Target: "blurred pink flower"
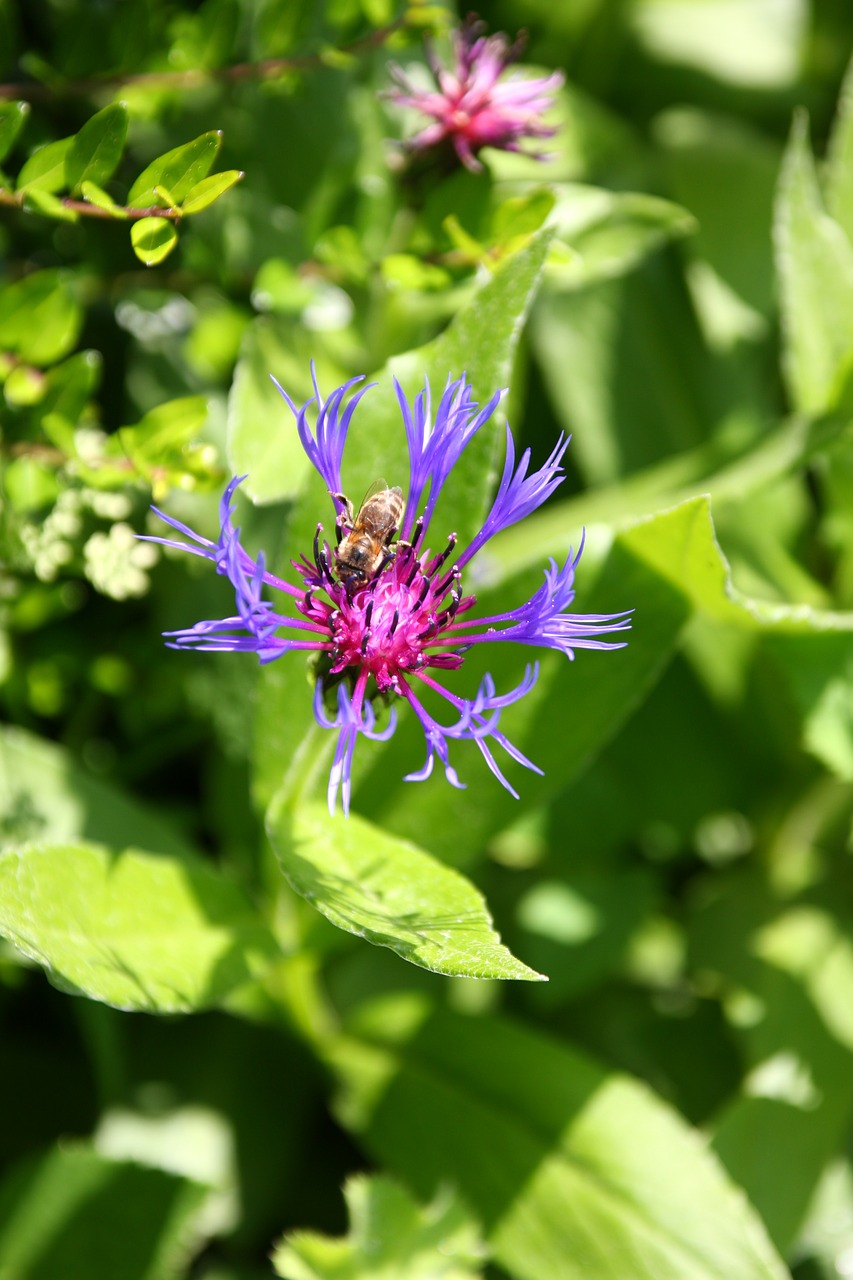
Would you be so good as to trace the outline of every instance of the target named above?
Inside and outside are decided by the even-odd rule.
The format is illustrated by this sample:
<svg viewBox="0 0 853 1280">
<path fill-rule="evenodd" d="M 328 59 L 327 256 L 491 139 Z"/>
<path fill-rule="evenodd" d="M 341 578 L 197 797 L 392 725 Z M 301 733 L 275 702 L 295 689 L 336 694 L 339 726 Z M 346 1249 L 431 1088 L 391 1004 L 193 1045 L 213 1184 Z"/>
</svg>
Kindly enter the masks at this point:
<svg viewBox="0 0 853 1280">
<path fill-rule="evenodd" d="M 431 50 L 427 54 L 437 90 L 418 89 L 399 65 L 389 68 L 397 86 L 387 94 L 396 104 L 418 110 L 433 120 L 405 144 L 411 151 L 425 151 L 449 142 L 463 165 L 474 172 L 483 169 L 476 154 L 484 145 L 508 151 L 520 151 L 520 139 L 554 136 L 555 129 L 542 123 L 540 116 L 552 106 L 554 94 L 564 82 L 560 71 L 538 78 L 524 78 L 515 74 L 500 80 L 507 67 L 518 57 L 524 38 L 520 35 L 511 46 L 503 33 L 483 36 L 484 24 L 471 15 L 453 35 L 455 61 L 452 69 L 443 65 Z M 541 152 L 527 152 L 535 158 L 544 158 Z"/>
</svg>

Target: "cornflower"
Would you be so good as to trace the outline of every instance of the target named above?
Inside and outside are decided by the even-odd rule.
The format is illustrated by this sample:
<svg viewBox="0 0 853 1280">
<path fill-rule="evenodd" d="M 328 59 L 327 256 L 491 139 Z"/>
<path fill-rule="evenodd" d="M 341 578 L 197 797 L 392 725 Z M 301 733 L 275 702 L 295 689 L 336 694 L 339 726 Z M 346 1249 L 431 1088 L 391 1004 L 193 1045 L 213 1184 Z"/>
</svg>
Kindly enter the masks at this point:
<svg viewBox="0 0 853 1280">
<path fill-rule="evenodd" d="M 601 637 L 630 628 L 629 614 L 579 615 L 566 612 L 574 597 L 573 583 L 582 548 L 569 552 L 562 568 L 552 559 L 542 586 L 525 603 L 510 611 L 479 618 L 470 616 L 477 599 L 463 590 L 463 572 L 491 538 L 539 508 L 564 479 L 561 463 L 568 441 L 562 435 L 542 468 L 529 474 L 530 449 L 516 462 L 514 439 L 507 424 L 505 465 L 495 498 L 479 532 L 461 549 L 453 532 L 437 554 L 427 542 L 440 493 L 463 451 L 495 411 L 503 393 L 499 391 L 480 409 L 464 376 L 448 383 L 432 420 L 429 382 L 411 404 L 395 379 L 395 388 L 408 443 L 409 490 L 385 489 L 368 499 L 356 515 L 342 491 L 341 464 L 349 428 L 368 386 L 356 389 L 362 378 L 352 378 L 324 400 L 311 367 L 315 395 L 299 408 L 273 378 L 294 418 L 302 446 L 327 487 L 335 509 L 336 546 L 331 547 L 318 523 L 311 556 L 291 561 L 297 580 L 290 583 L 267 570 L 262 552 L 254 559 L 240 542 L 240 530 L 233 524 L 235 490 L 245 477 L 233 477 L 220 500 L 220 536 L 215 543 L 154 507 L 155 514 L 190 541 L 156 537 L 148 539 L 210 560 L 235 589 L 236 613 L 164 634 L 173 648 L 255 653 L 263 664 L 295 651 L 316 655 L 313 711 L 318 724 L 339 734 L 327 789 L 330 813 L 340 792 L 344 813 L 349 813 L 353 754 L 358 737 L 385 741 L 395 732 L 396 707 L 381 728 L 374 706 L 404 698 L 422 726 L 426 743 L 426 763 L 406 781 L 426 780 L 438 759 L 451 786 L 464 787 L 450 761 L 450 744 L 463 738 L 475 742 L 496 779 L 517 799 L 517 794 L 495 760 L 494 744 L 527 769 L 542 773 L 498 728 L 502 711 L 525 696 L 537 682 L 538 664 L 529 665 L 518 687 L 499 694 L 490 675 L 484 677 L 474 698 L 459 697 L 435 677 L 461 668 L 466 653 L 477 645 L 504 641 L 559 650 L 571 659 L 575 648 L 614 648 L 622 644 Z M 445 702 L 450 724 L 432 714 L 421 699 L 427 689 Z M 264 588 L 271 588 L 284 599 L 277 607 L 264 598 Z"/>
<path fill-rule="evenodd" d="M 543 124 L 539 116 L 551 107 L 554 94 L 564 82 L 561 71 L 535 79 L 512 75 L 501 81 L 505 69 L 518 57 L 524 42 L 523 34 L 511 45 L 501 32 L 488 37 L 481 34 L 486 27 L 472 15 L 453 35 L 454 65 L 447 68 L 429 47 L 426 55 L 437 88 L 428 90 L 418 88 L 397 64 L 388 68 L 398 87 L 388 91 L 387 96 L 399 106 L 410 107 L 431 118 L 431 122 L 406 143 L 407 150 L 422 152 L 450 143 L 462 165 L 474 172 L 483 168 L 475 153 L 486 146 L 508 151 L 520 151 L 519 139 L 552 137 L 556 130 Z M 540 152 L 528 152 L 535 158 L 544 158 Z"/>
</svg>

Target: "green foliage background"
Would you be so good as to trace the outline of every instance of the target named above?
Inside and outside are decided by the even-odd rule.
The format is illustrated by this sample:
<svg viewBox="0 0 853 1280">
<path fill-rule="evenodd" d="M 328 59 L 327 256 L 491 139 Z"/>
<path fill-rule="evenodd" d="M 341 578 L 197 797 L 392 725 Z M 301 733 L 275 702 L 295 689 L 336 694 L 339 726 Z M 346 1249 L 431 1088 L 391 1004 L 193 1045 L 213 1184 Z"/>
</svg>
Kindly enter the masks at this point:
<svg viewBox="0 0 853 1280">
<path fill-rule="evenodd" d="M 853 878 L 853 381 L 853 17 L 845 0 L 496 0 L 481 7 L 491 30 L 529 29 L 526 66 L 565 71 L 546 162 L 485 151 L 483 174 L 404 167 L 399 142 L 415 125 L 387 100 L 388 60 L 423 67 L 425 37 L 445 52 L 454 12 L 419 0 L 171 0 L 0 0 L 0 936 L 0 1280 L 318 1279 L 823 1280 L 848 1273 L 853 1252 Z M 348 493 L 404 474 L 405 444 L 389 381 L 394 372 L 409 391 L 466 371 L 482 403 L 500 385 L 517 440 L 543 461 L 561 428 L 572 433 L 567 482 L 544 511 L 497 539 L 475 587 L 486 613 L 514 607 L 586 528 L 577 609 L 636 611 L 626 650 L 545 658 L 536 691 L 504 714 L 507 733 L 545 772 L 510 771 L 520 802 L 501 791 L 470 743 L 454 759 L 467 790 L 400 780 L 423 762 L 417 727 L 404 717 L 392 744 L 359 744 L 350 821 L 325 813 L 330 737 L 314 726 L 306 665 L 295 655 L 261 669 L 250 656 L 173 653 L 159 633 L 231 611 L 227 589 L 206 563 L 134 542 L 134 532 L 161 531 L 150 502 L 215 537 L 219 494 L 230 474 L 249 472 L 238 516 L 246 543 L 284 571 L 329 513 L 269 373 L 298 401 L 310 395 L 310 359 L 326 391 L 359 372 L 378 380 L 355 420 L 344 468 Z M 501 461 L 501 425 L 466 452 L 436 522 L 462 534 L 478 526 Z M 457 688 L 472 691 L 486 669 L 509 689 L 531 655 L 502 652 L 469 662 Z"/>
</svg>

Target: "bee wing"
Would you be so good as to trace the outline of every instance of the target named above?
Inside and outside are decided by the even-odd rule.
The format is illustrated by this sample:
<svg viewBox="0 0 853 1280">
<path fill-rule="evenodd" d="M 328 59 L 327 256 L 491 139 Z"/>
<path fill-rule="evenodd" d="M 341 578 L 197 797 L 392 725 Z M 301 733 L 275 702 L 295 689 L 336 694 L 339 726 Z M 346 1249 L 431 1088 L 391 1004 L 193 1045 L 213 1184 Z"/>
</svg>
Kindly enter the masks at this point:
<svg viewBox="0 0 853 1280">
<path fill-rule="evenodd" d="M 383 478 L 378 478 L 372 482 L 365 494 L 360 504 L 360 509 L 362 509 L 370 499 L 379 493 L 383 492 L 388 489 L 387 481 Z"/>
</svg>

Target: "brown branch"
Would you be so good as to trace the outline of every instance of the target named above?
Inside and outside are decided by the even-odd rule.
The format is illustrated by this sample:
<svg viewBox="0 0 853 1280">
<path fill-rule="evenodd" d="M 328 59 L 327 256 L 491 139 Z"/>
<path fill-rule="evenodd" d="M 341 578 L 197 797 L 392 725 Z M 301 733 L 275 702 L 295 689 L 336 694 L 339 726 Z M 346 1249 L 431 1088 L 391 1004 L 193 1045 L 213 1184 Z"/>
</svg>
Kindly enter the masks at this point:
<svg viewBox="0 0 853 1280">
<path fill-rule="evenodd" d="M 290 72 L 315 69 L 325 65 L 328 55 L 317 53 L 300 56 L 263 59 L 259 62 L 235 64 L 203 70 L 165 71 L 146 72 L 133 75 L 114 74 L 87 78 L 58 85 L 35 82 L 0 84 L 0 100 L 21 98 L 30 101 L 42 101 L 64 96 L 93 94 L 103 89 L 118 86 L 173 88 L 187 90 L 197 89 L 215 82 L 230 84 L 251 80 L 272 79 Z M 335 51 L 338 55 L 356 54 L 380 46 L 405 24 L 405 18 L 401 17 L 388 24 L 352 41 Z"/>
<path fill-rule="evenodd" d="M 119 218 L 117 214 L 88 202 L 67 197 L 57 197 L 63 207 L 81 215 L 109 219 L 114 221 L 131 220 L 138 220 L 148 217 L 159 217 L 179 222 L 183 215 L 180 209 L 155 206 L 136 208 L 129 206 L 115 205 L 124 217 Z M 27 191 L 12 192 L 0 187 L 0 206 L 23 208 Z"/>
</svg>

